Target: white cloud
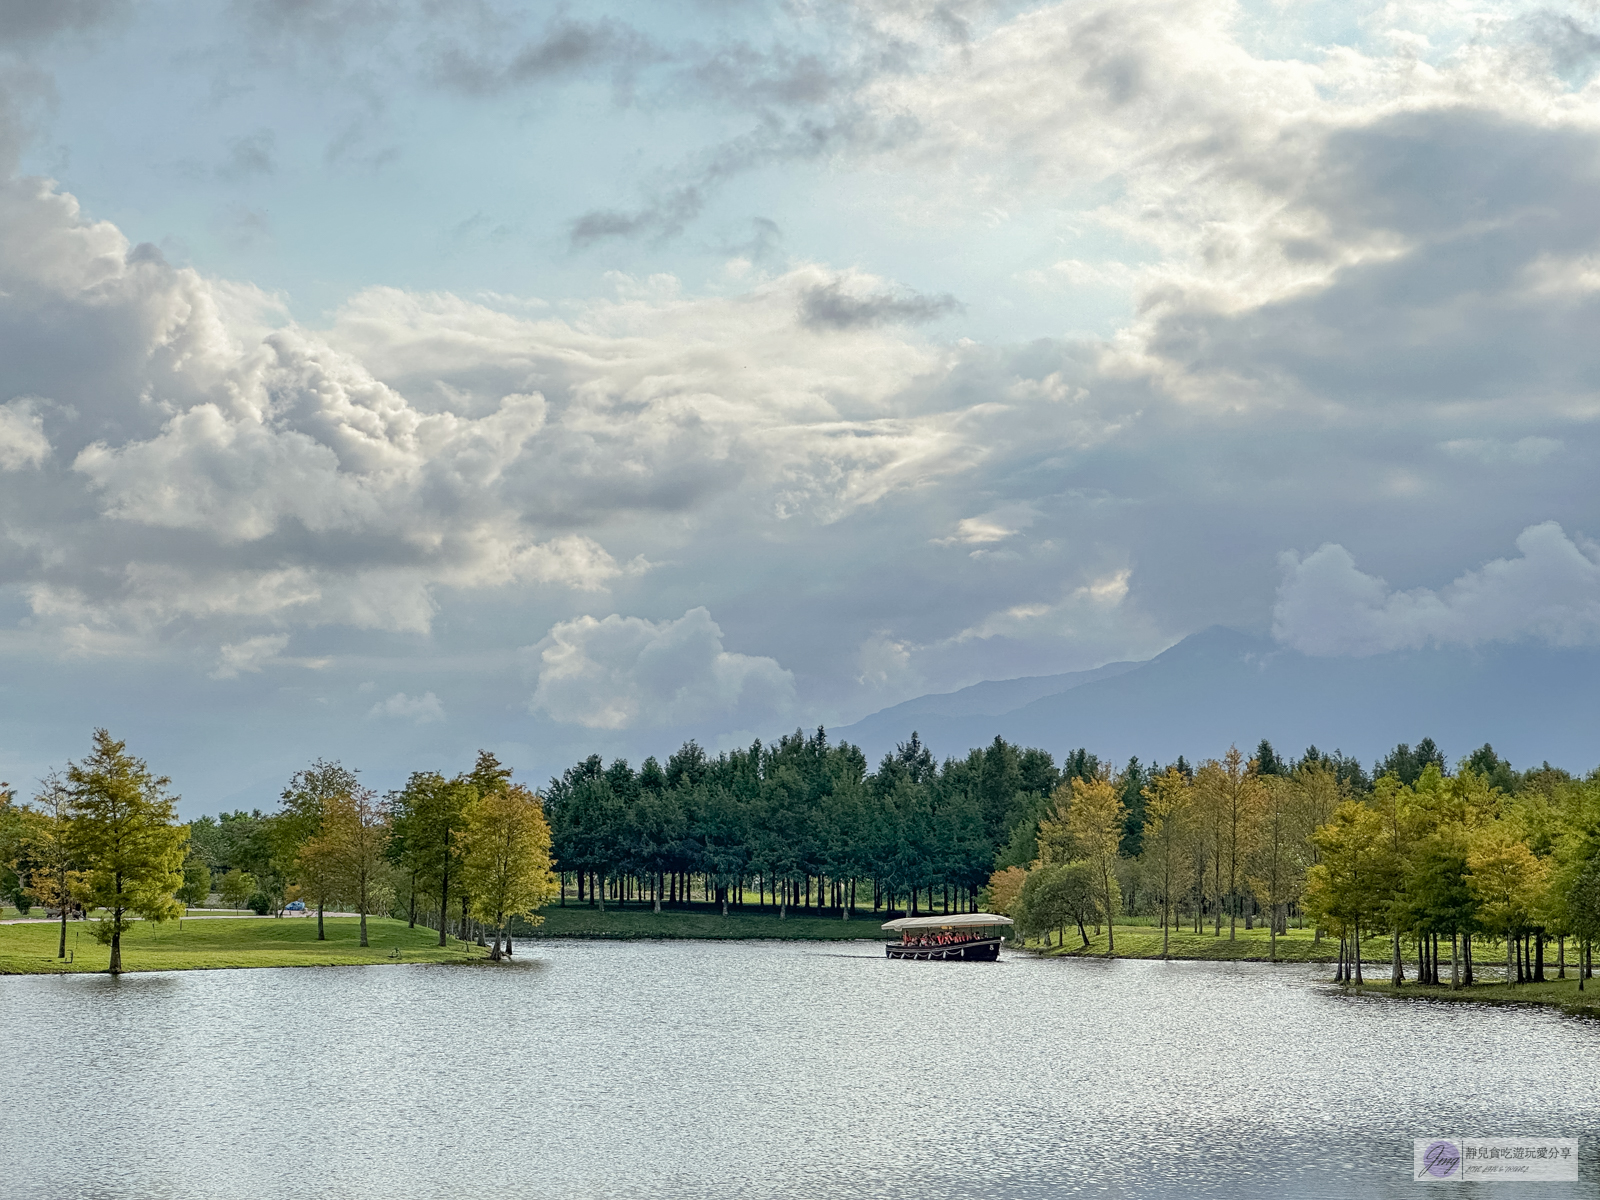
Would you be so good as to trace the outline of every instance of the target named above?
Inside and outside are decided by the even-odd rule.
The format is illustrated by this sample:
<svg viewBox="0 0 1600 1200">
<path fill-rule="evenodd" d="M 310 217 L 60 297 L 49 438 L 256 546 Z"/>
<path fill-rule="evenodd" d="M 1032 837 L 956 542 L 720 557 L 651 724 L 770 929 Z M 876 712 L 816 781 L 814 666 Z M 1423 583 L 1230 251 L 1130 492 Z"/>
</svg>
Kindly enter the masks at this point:
<svg viewBox="0 0 1600 1200">
<path fill-rule="evenodd" d="M 1575 544 L 1554 521 L 1524 529 L 1515 542 L 1521 557 L 1495 560 L 1464 574 L 1439 591 L 1423 588 L 1395 592 L 1380 578 L 1361 572 L 1343 546 L 1327 543 L 1303 560 L 1291 551 L 1280 556 L 1283 575 L 1273 613 L 1273 635 L 1279 641 L 1308 654 L 1322 656 L 1361 656 L 1428 645 L 1464 645 L 1532 638 L 1563 646 L 1600 643 L 1600 548 Z"/>
<path fill-rule="evenodd" d="M 266 635 L 248 639 L 244 642 L 225 645 L 220 648 L 218 664 L 211 674 L 212 679 L 228 679 L 237 677 L 241 672 L 259 672 L 265 664 L 277 658 L 290 641 L 288 635 Z"/>
<path fill-rule="evenodd" d="M 51 445 L 43 430 L 43 422 L 33 401 L 28 398 L 18 398 L 0 406 L 0 470 L 13 471 L 42 464 L 51 455 Z"/>
<path fill-rule="evenodd" d="M 947 545 L 953 544 L 984 545 L 1006 541 L 1038 520 L 1039 512 L 1033 505 L 1024 503 L 1004 506 L 979 516 L 961 519 L 957 524 L 955 533 L 948 537 L 936 540 L 936 544 Z"/>
<path fill-rule="evenodd" d="M 680 619 L 658 622 L 613 614 L 603 619 L 583 617 L 557 624 L 533 650 L 539 656 L 538 681 L 531 707 L 563 722 L 604 730 L 673 724 L 734 713 L 770 715 L 791 703 L 794 693 L 793 675 L 770 658 L 725 651 L 722 632 L 705 607 L 690 609 Z"/>
<path fill-rule="evenodd" d="M 368 712 L 368 718 L 387 718 L 411 721 L 418 725 L 446 720 L 445 711 L 438 697 L 430 690 L 419 696 L 412 697 L 403 692 L 398 692 L 381 702 L 374 704 Z"/>
</svg>

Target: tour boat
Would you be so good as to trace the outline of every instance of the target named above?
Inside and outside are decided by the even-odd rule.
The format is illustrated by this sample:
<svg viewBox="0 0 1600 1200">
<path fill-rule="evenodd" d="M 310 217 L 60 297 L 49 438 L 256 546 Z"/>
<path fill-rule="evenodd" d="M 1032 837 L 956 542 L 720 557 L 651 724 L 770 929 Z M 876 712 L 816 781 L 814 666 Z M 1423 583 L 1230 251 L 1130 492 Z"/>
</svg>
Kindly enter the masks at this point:
<svg viewBox="0 0 1600 1200">
<path fill-rule="evenodd" d="M 961 913 L 897 919 L 886 923 L 881 927 L 898 933 L 901 940 L 886 944 L 886 956 L 893 959 L 996 961 L 1004 939 L 1003 929 L 1014 924 L 1009 917 L 988 913 Z"/>
</svg>

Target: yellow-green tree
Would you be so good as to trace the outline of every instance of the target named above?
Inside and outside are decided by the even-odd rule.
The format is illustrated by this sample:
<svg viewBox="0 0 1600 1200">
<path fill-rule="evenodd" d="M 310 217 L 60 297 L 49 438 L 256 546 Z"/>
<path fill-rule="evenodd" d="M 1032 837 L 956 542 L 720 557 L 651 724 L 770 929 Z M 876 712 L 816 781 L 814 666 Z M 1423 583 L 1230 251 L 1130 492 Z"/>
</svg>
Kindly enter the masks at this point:
<svg viewBox="0 0 1600 1200">
<path fill-rule="evenodd" d="M 1246 760 L 1234 745 L 1221 761 L 1212 760 L 1204 764 L 1196 776 L 1195 785 L 1200 806 L 1211 830 L 1219 903 L 1226 900 L 1229 911 L 1230 940 L 1235 940 L 1241 883 L 1258 834 L 1258 823 L 1264 799 L 1264 790 L 1252 762 Z M 1219 907 L 1217 917 L 1219 934 L 1221 911 Z"/>
<path fill-rule="evenodd" d="M 1329 822 L 1312 835 L 1322 857 L 1309 871 L 1305 900 L 1313 918 L 1329 926 L 1342 937 L 1337 980 L 1362 984 L 1361 930 L 1384 909 L 1385 868 L 1387 857 L 1382 819 L 1374 809 L 1353 800 L 1337 806 Z"/>
<path fill-rule="evenodd" d="M 1269 921 L 1269 957 L 1276 962 L 1276 939 L 1280 931 L 1286 931 L 1288 905 L 1300 897 L 1304 890 L 1307 844 L 1299 828 L 1299 806 L 1294 781 L 1286 776 L 1274 775 L 1259 779 L 1262 801 L 1250 872 L 1246 880 L 1253 891 L 1265 904 Z"/>
<path fill-rule="evenodd" d="M 1541 900 L 1548 873 L 1548 867 L 1501 822 L 1484 827 L 1467 852 L 1468 886 L 1480 905 L 1480 918 L 1488 928 L 1505 931 L 1507 954 L 1507 984 L 1516 981 L 1515 951 L 1517 934 L 1528 922 Z"/>
<path fill-rule="evenodd" d="M 989 911 L 1003 915 L 1014 916 L 1014 911 L 1029 873 L 1021 867 L 1013 866 L 992 873 L 987 888 L 987 906 Z"/>
<path fill-rule="evenodd" d="M 1049 812 L 1040 820 L 1037 838 L 1040 865 L 1059 865 L 1071 862 L 1081 857 L 1072 832 L 1070 817 L 1074 793 L 1071 779 L 1055 788 L 1050 797 L 1051 806 Z"/>
<path fill-rule="evenodd" d="M 501 957 L 501 939 L 510 918 L 520 915 L 536 924 L 542 920 L 535 912 L 558 894 L 558 884 L 550 864 L 551 832 L 538 796 L 522 785 L 512 784 L 474 795 L 466 806 L 463 840 L 462 873 L 475 916 L 495 926 L 495 944 L 490 957 L 497 962 Z"/>
<path fill-rule="evenodd" d="M 1126 812 L 1119 788 L 1108 779 L 1098 778 L 1090 781 L 1074 778 L 1072 782 L 1072 801 L 1067 816 L 1067 823 L 1077 850 L 1092 869 L 1096 902 L 1106 920 L 1108 935 L 1107 953 L 1114 953 L 1114 921 L 1120 906 L 1120 891 L 1116 877 L 1117 856 Z"/>
<path fill-rule="evenodd" d="M 109 973 L 121 973 L 121 938 L 130 926 L 130 913 L 157 922 L 182 915 L 183 907 L 174 894 L 183 884 L 182 868 L 188 841 L 188 827 L 177 823 L 174 797 L 168 794 L 169 778 L 155 776 L 143 761 L 127 753 L 126 743 L 115 740 L 105 729 L 97 729 L 90 756 L 67 767 L 71 853 L 85 871 L 85 897 L 90 906 L 105 910 L 96 927 L 96 938 L 110 947 Z"/>
<path fill-rule="evenodd" d="M 1142 855 L 1155 887 L 1161 910 L 1163 957 L 1169 956 L 1170 928 L 1175 919 L 1174 899 L 1191 885 L 1192 860 L 1190 843 L 1193 805 L 1192 789 L 1187 779 L 1175 768 L 1170 768 L 1144 789 L 1146 804 Z"/>
<path fill-rule="evenodd" d="M 66 958 L 66 939 L 69 910 L 83 887 L 83 875 L 75 869 L 70 837 L 71 796 L 66 784 L 59 774 L 52 771 L 42 782 L 30 808 L 24 812 L 24 832 L 36 867 L 31 877 L 29 892 L 45 908 L 59 908 L 58 958 Z"/>
<path fill-rule="evenodd" d="M 309 767 L 295 772 L 281 795 L 282 807 L 276 818 L 274 827 L 283 863 L 296 877 L 303 891 L 314 899 L 317 907 L 317 940 L 325 940 L 324 919 L 326 908 L 338 882 L 336 855 L 332 854 L 329 842 L 323 836 L 326 804 L 334 798 L 351 796 L 360 786 L 355 772 L 339 763 L 318 759 Z"/>
</svg>

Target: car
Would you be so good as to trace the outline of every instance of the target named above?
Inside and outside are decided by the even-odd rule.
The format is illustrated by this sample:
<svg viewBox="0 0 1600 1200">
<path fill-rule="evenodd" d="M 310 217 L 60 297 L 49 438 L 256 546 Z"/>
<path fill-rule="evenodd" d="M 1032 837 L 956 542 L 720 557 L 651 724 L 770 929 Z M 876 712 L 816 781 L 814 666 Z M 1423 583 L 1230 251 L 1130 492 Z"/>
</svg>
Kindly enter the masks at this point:
<svg viewBox="0 0 1600 1200">
<path fill-rule="evenodd" d="M 295 900 L 288 903 L 283 910 L 286 914 L 292 913 L 297 914 L 302 914 L 306 912 L 306 906 L 304 902 L 300 900 Z"/>
</svg>

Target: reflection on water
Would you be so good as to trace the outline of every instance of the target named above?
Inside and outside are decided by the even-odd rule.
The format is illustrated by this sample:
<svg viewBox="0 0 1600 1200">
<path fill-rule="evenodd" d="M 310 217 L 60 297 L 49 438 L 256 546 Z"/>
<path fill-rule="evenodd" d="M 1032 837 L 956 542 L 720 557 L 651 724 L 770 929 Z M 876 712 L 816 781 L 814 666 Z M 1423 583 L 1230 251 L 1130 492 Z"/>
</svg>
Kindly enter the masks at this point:
<svg viewBox="0 0 1600 1200">
<path fill-rule="evenodd" d="M 0 1196 L 48 1200 L 58 1197 L 678 1197 L 1411 1196 L 1411 1138 L 1439 1134 L 1580 1136 L 1583 1140 L 1583 1184 L 1472 1186 L 1463 1196 L 1594 1196 L 1600 1025 L 1543 1012 L 1350 999 L 1315 986 L 1313 969 L 1241 964 L 1043 961 L 1012 954 L 997 964 L 891 962 L 860 944 L 573 942 L 526 945 L 510 968 L 411 966 L 0 979 Z"/>
</svg>

